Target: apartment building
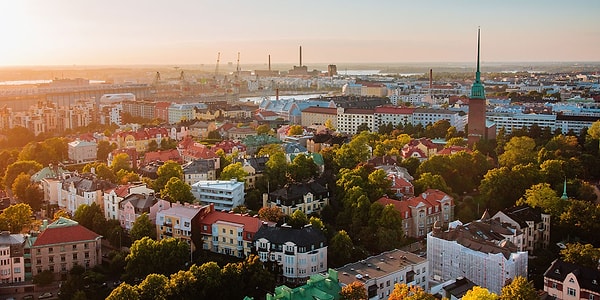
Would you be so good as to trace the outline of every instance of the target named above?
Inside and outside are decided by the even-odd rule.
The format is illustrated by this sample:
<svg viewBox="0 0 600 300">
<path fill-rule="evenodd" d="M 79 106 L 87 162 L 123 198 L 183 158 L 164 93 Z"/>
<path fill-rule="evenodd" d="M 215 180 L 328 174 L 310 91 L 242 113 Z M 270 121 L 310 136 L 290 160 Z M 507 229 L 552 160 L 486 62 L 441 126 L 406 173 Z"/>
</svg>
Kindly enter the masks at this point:
<svg viewBox="0 0 600 300">
<path fill-rule="evenodd" d="M 346 286 L 355 281 L 361 282 L 367 291 L 367 296 L 369 300 L 384 299 L 388 299 L 394 288 L 395 284 L 406 284 L 410 286 L 420 286 L 424 290 L 428 290 L 428 270 L 429 268 L 427 259 L 418 256 L 412 253 L 396 249 L 389 251 L 349 264 L 337 269 L 339 276 L 340 285 Z"/>
<path fill-rule="evenodd" d="M 409 124 L 413 124 L 413 115 L 415 111 L 415 108 L 407 107 L 385 106 L 375 107 L 374 114 L 374 124 L 373 131 L 376 132 L 378 131 L 380 126 L 390 124 L 396 126 L 399 124 L 405 125 Z"/>
<path fill-rule="evenodd" d="M 85 141 L 77 140 L 72 142 L 68 143 L 68 156 L 69 160 L 73 162 L 78 163 L 92 162 L 97 160 L 97 143 Z"/>
<path fill-rule="evenodd" d="M 536 250 L 548 247 L 550 239 L 550 214 L 543 213 L 540 208 L 534 208 L 527 206 L 517 206 L 499 211 L 491 219 L 497 219 L 501 222 L 510 224 L 510 225 L 523 233 L 523 238 L 521 251 L 527 251 L 532 255 L 534 250 Z"/>
<path fill-rule="evenodd" d="M 337 107 L 337 131 L 341 133 L 348 134 L 358 134 L 358 127 L 363 124 L 367 125 L 370 131 L 373 131 L 374 125 L 374 109 L 349 108 Z"/>
<path fill-rule="evenodd" d="M 215 209 L 220 210 L 231 210 L 236 207 L 244 204 L 244 182 L 239 182 L 235 179 L 225 181 L 221 180 L 213 180 L 199 181 L 191 185 L 191 190 L 196 199 L 204 205 L 214 204 Z"/>
<path fill-rule="evenodd" d="M 443 231 L 439 222 L 435 224 L 433 230 L 427 236 L 427 256 L 429 263 L 429 272 L 430 280 L 437 283 L 445 282 L 461 277 L 466 277 L 477 285 L 486 288 L 493 293 L 500 294 L 503 286 L 513 278 L 517 276 L 527 277 L 528 255 L 527 251 L 519 251 L 515 241 L 522 240 L 522 234 L 515 229 L 492 219 L 482 217 L 483 220 L 475 221 L 464 225 L 458 221 L 451 223 L 447 231 Z"/>
<path fill-rule="evenodd" d="M 329 120 L 334 128 L 337 128 L 337 109 L 334 107 L 322 107 L 312 106 L 305 109 L 301 111 L 301 126 L 306 127 L 313 125 L 324 125 Z"/>
<path fill-rule="evenodd" d="M 0 283 L 5 284 L 22 282 L 30 278 L 26 278 L 26 273 L 24 256 L 25 238 L 22 234 L 12 234 L 7 231 L 2 231 L 0 234 Z"/>
<path fill-rule="evenodd" d="M 197 229 L 201 228 L 200 221 L 204 215 L 210 212 L 212 208 L 208 205 L 202 206 L 194 204 L 187 204 L 173 203 L 171 207 L 157 212 L 156 217 L 157 240 L 168 238 L 176 238 L 185 241 L 190 245 L 191 251 L 195 251 L 202 242 L 202 237 L 197 233 Z"/>
<path fill-rule="evenodd" d="M 61 217 L 56 221 L 43 227 L 39 235 L 30 237 L 25 250 L 26 257 L 31 257 L 31 259 L 26 259 L 25 263 L 31 265 L 32 276 L 35 276 L 45 270 L 49 270 L 58 278 L 60 274 L 66 274 L 76 265 L 89 269 L 101 263 L 101 236 L 80 225 L 75 221 Z"/>
<path fill-rule="evenodd" d="M 261 261 L 266 262 L 268 261 L 278 263 L 283 270 L 282 279 L 287 282 L 296 283 L 304 283 L 312 275 L 327 271 L 327 251 L 326 238 L 320 230 L 316 229 L 309 225 L 299 229 L 292 228 L 286 225 L 282 227 L 263 225 L 254 236 L 254 244 Z"/>
<path fill-rule="evenodd" d="M 424 237 L 432 230 L 435 223 L 444 224 L 448 224 L 454 220 L 454 210 L 455 206 L 454 199 L 442 191 L 432 189 L 428 189 L 423 193 L 417 196 L 402 201 L 391 199 L 385 196 L 376 201 L 385 206 L 389 204 L 394 205 L 395 209 L 401 214 L 403 227 L 405 236 L 420 238 Z"/>
<path fill-rule="evenodd" d="M 246 215 L 215 211 L 213 205 L 211 205 L 212 210 L 203 217 L 200 221 L 200 232 L 202 236 L 202 241 L 203 249 L 240 258 L 249 256 L 253 248 L 253 240 L 260 227 L 263 225 L 263 221 L 255 217 Z"/>
<path fill-rule="evenodd" d="M 215 166 L 215 160 L 211 159 L 197 159 L 187 163 L 182 166 L 184 176 L 184 180 L 187 184 L 192 185 L 200 181 L 213 181 L 217 179 L 216 174 L 217 169 Z"/>
<path fill-rule="evenodd" d="M 171 207 L 171 203 L 166 200 L 158 198 L 153 191 L 150 193 L 139 193 L 135 192 L 128 195 L 119 203 L 119 219 L 121 226 L 126 230 L 130 231 L 138 217 L 145 213 L 148 215 L 149 220 L 153 223 L 155 223 L 157 213 L 163 210 L 169 209 Z"/>
</svg>

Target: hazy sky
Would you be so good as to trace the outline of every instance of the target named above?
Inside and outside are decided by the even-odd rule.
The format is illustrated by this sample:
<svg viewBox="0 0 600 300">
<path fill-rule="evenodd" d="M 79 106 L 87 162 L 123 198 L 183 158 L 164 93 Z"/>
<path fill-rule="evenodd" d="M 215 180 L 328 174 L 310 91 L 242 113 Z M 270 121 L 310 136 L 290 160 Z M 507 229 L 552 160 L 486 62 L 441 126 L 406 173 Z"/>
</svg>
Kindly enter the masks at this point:
<svg viewBox="0 0 600 300">
<path fill-rule="evenodd" d="M 475 1 L 471 0 L 418 0 L 408 1 L 302 0 L 298 1 L 276 0 L 212 0 L 144 0 L 85 0 L 0 0 L 0 66 L 21 65 L 74 65 L 155 64 L 216 64 L 217 53 L 221 51 L 221 63 L 236 62 L 237 52 L 241 53 L 240 63 L 266 63 L 270 53 L 272 63 L 298 64 L 298 46 L 303 45 L 303 63 L 308 66 L 312 63 L 393 62 L 472 62 L 475 56 L 477 26 L 482 30 L 482 61 L 496 62 L 513 61 L 600 61 L 600 0 L 576 0 L 572 1 L 536 0 Z"/>
</svg>

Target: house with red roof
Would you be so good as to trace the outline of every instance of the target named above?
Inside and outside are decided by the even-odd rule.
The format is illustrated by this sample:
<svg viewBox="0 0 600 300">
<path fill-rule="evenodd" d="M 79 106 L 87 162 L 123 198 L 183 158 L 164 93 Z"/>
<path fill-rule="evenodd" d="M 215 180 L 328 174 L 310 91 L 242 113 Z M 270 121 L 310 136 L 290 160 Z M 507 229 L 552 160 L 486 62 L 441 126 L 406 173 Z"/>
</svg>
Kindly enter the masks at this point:
<svg viewBox="0 0 600 300">
<path fill-rule="evenodd" d="M 402 201 L 391 199 L 385 196 L 376 201 L 385 206 L 389 204 L 394 205 L 395 209 L 400 212 L 402 220 L 402 226 L 406 236 L 418 238 L 423 238 L 431 231 L 433 226 L 436 221 L 440 221 L 441 224 L 447 224 L 454 220 L 454 212 L 455 204 L 453 198 L 441 191 L 433 189 L 429 189 L 417 196 Z"/>
<path fill-rule="evenodd" d="M 468 153 L 472 153 L 472 150 L 466 147 L 458 146 L 454 145 L 445 148 L 437 152 L 437 155 L 451 155 L 459 152 L 464 151 Z"/>
<path fill-rule="evenodd" d="M 220 165 L 220 160 L 218 155 L 206 145 L 196 142 L 192 138 L 187 138 L 179 143 L 177 148 L 181 155 L 183 162 L 188 162 L 199 159 L 211 159 L 215 160 L 215 165 L 218 169 Z"/>
<path fill-rule="evenodd" d="M 102 236 L 86 228 L 75 221 L 61 217 L 56 221 L 48 225 L 36 236 L 31 236 L 25 248 L 25 255 L 30 254 L 31 260 L 24 263 L 31 263 L 31 272 L 34 277 L 45 270 L 49 270 L 58 278 L 61 274 L 65 274 L 76 265 L 82 266 L 89 269 L 101 263 L 101 242 Z"/>
<path fill-rule="evenodd" d="M 246 152 L 246 147 L 243 143 L 238 140 L 237 141 L 231 140 L 226 140 L 215 144 L 211 149 L 216 152 L 220 149 L 221 149 L 227 154 L 232 154 L 230 153 L 236 152 L 240 154 L 242 154 Z"/>
<path fill-rule="evenodd" d="M 394 191 L 396 196 L 404 200 L 408 199 L 414 196 L 414 187 L 412 183 L 403 177 L 395 174 L 388 174 L 387 178 L 391 181 L 391 190 Z"/>
<path fill-rule="evenodd" d="M 155 141 L 159 146 L 163 140 L 169 140 L 169 133 L 168 129 L 160 127 L 154 127 L 152 128 L 142 128 L 136 131 L 132 131 L 118 132 L 111 137 L 111 141 L 116 143 L 119 148 L 135 148 L 139 152 L 146 152 L 148 148 L 148 144 L 152 141 Z"/>
<path fill-rule="evenodd" d="M 413 139 L 402 148 L 401 153 L 402 157 L 405 158 L 413 157 L 418 158 L 421 162 L 436 154 L 438 150 L 438 146 L 431 141 L 430 139 L 426 138 L 422 138 L 418 139 Z"/>
<path fill-rule="evenodd" d="M 213 210 L 201 219 L 200 224 L 200 232 L 202 236 L 203 243 L 203 249 L 214 252 L 239 257 L 246 257 L 252 252 L 253 240 L 254 236 L 264 222 L 257 217 L 253 217 L 246 214 L 239 214 L 228 212 L 214 211 L 214 206 L 211 204 Z"/>
<path fill-rule="evenodd" d="M 176 162 L 180 164 L 184 162 L 178 150 L 174 149 L 168 150 L 160 150 L 152 152 L 146 152 L 144 155 L 143 161 L 141 165 L 144 166 L 150 163 L 155 162 L 165 162 L 171 160 Z"/>
</svg>

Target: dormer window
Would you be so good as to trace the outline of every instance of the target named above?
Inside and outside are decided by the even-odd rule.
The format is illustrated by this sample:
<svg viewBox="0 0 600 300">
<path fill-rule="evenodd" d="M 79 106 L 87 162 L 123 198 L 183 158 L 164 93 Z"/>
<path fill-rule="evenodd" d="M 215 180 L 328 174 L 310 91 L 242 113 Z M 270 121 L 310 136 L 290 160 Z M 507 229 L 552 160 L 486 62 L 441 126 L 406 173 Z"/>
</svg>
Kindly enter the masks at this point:
<svg viewBox="0 0 600 300">
<path fill-rule="evenodd" d="M 598 280 L 594 279 L 592 280 L 592 284 L 597 285 L 597 281 Z"/>
<path fill-rule="evenodd" d="M 560 270 L 559 269 L 555 269 L 554 273 L 556 274 L 560 274 Z"/>
<path fill-rule="evenodd" d="M 569 281 L 570 283 L 574 283 L 574 282 L 573 278 L 570 278 Z"/>
</svg>

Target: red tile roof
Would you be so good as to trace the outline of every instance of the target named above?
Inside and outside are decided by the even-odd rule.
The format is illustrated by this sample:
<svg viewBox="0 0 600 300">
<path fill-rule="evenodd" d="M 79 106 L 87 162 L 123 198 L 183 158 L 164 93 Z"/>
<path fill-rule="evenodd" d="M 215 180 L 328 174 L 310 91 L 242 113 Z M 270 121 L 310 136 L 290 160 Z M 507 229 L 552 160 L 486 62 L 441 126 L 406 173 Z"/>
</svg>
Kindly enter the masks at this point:
<svg viewBox="0 0 600 300">
<path fill-rule="evenodd" d="M 33 244 L 34 247 L 39 247 L 49 245 L 64 244 L 95 240 L 101 236 L 74 221 L 69 220 L 69 224 L 52 227 L 63 219 L 62 218 L 48 226 L 48 228 L 41 232 Z"/>
<path fill-rule="evenodd" d="M 301 111 L 304 113 L 315 113 L 324 114 L 337 115 L 337 108 L 311 106 Z"/>
<path fill-rule="evenodd" d="M 151 162 L 160 161 L 165 162 L 169 160 L 172 160 L 181 164 L 182 160 L 178 150 L 174 149 L 170 149 L 172 150 L 157 151 L 153 152 L 147 152 L 144 157 L 144 161 L 143 164 L 145 165 Z"/>
<path fill-rule="evenodd" d="M 250 216 L 218 211 L 212 211 L 206 215 L 200 222 L 202 225 L 206 225 L 207 230 L 204 230 L 204 226 L 201 227 L 201 234 L 212 235 L 212 224 L 213 224 L 219 221 L 234 223 L 243 225 L 244 229 L 243 239 L 248 240 L 246 233 L 250 233 L 252 237 L 259 229 L 262 225 L 263 221 L 257 218 Z"/>
<path fill-rule="evenodd" d="M 401 201 L 388 198 L 385 196 L 376 201 L 384 206 L 390 204 L 395 206 L 396 210 L 398 210 L 403 218 L 407 218 L 405 213 L 408 213 L 408 218 L 412 217 L 411 211 L 410 207 L 417 207 L 421 202 L 427 207 L 434 207 L 440 205 L 440 201 L 446 197 L 450 198 L 450 205 L 454 205 L 453 198 L 441 191 L 433 189 L 428 189 L 423 193 L 417 196 L 404 201 Z"/>
</svg>

